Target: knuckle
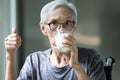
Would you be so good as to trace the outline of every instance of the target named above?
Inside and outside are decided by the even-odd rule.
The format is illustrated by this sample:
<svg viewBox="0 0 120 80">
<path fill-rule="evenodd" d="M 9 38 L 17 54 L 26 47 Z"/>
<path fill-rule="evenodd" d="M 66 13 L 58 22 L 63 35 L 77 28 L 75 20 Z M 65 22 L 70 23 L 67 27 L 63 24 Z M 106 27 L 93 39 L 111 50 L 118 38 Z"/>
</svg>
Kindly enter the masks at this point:
<svg viewBox="0 0 120 80">
<path fill-rule="evenodd" d="M 16 42 L 18 40 L 16 36 L 14 39 Z"/>
<path fill-rule="evenodd" d="M 17 45 L 17 42 L 15 40 L 14 44 Z"/>
<path fill-rule="evenodd" d="M 7 43 L 5 40 L 4 44 L 6 45 Z"/>
<path fill-rule="evenodd" d="M 18 34 L 16 33 L 13 35 L 16 37 L 18 37 Z"/>
</svg>

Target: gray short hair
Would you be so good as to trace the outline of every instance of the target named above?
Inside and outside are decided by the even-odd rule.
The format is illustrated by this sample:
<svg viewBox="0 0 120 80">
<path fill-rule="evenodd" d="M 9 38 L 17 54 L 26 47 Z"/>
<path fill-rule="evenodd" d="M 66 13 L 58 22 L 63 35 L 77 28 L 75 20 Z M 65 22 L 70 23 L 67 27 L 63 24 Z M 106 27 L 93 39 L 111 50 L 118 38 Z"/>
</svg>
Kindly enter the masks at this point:
<svg viewBox="0 0 120 80">
<path fill-rule="evenodd" d="M 76 23 L 77 21 L 77 12 L 76 8 L 72 3 L 65 0 L 56 0 L 52 1 L 46 4 L 42 9 L 40 14 L 41 22 L 44 23 L 46 22 L 46 17 L 48 13 L 57 8 L 61 6 L 64 7 L 68 8 L 69 9 L 73 12 L 74 16 L 74 19 Z"/>
</svg>

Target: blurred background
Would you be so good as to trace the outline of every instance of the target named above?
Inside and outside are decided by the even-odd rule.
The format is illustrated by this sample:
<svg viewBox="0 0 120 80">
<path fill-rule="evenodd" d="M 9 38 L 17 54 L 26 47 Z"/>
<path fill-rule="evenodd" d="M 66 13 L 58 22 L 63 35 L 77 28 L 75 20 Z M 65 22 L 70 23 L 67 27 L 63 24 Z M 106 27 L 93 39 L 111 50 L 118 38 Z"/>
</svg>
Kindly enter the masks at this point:
<svg viewBox="0 0 120 80">
<path fill-rule="evenodd" d="M 75 34 L 75 37 L 78 44 L 78 46 L 82 47 L 95 48 L 99 53 L 101 57 L 104 62 L 106 57 L 112 57 L 116 59 L 116 62 L 114 66 L 113 65 L 112 76 L 113 80 L 119 80 L 120 68 L 120 64 L 119 66 L 120 60 L 120 35 L 119 37 L 120 31 L 120 1 L 118 0 L 70 0 L 77 8 L 78 12 L 78 28 Z M 25 59 L 30 53 L 41 50 L 44 50 L 51 47 L 50 46 L 47 37 L 43 36 L 39 28 L 39 20 L 40 22 L 39 14 L 42 7 L 44 5 L 48 2 L 53 1 L 51 0 L 0 0 L 0 80 L 4 80 L 5 74 L 5 68 L 6 64 L 5 57 L 4 42 L 4 38 L 11 33 L 11 29 L 13 25 L 17 27 L 18 34 L 22 37 L 22 45 L 19 49 L 15 59 L 15 65 L 17 74 L 18 74 L 21 68 L 24 63 Z"/>
</svg>

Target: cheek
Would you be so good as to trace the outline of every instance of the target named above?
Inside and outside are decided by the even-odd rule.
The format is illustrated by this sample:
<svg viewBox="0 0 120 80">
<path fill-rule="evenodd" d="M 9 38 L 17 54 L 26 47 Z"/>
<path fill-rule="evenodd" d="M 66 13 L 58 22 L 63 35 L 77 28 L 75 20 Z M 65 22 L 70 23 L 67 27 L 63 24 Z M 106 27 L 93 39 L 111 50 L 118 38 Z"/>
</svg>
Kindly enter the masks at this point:
<svg viewBox="0 0 120 80">
<path fill-rule="evenodd" d="M 53 32 L 49 30 L 47 31 L 48 33 L 48 37 L 50 38 L 54 38 L 54 32 Z"/>
<path fill-rule="evenodd" d="M 50 41 L 50 43 L 54 43 L 54 37 L 55 33 L 50 31 L 48 33 L 48 37 Z"/>
</svg>

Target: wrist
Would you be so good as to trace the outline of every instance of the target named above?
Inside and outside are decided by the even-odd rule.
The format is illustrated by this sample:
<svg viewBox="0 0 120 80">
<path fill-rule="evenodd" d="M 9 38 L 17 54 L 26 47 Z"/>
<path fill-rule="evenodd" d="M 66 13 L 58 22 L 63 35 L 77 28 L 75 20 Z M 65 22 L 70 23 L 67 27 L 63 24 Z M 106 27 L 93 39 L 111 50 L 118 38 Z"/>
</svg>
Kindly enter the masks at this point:
<svg viewBox="0 0 120 80">
<path fill-rule="evenodd" d="M 74 71 L 75 70 L 79 70 L 77 69 L 81 68 L 80 64 L 77 64 L 73 66 Z"/>
<path fill-rule="evenodd" d="M 11 53 L 6 53 L 6 61 L 9 62 L 7 61 L 12 62 L 14 61 L 14 55 L 10 54 Z"/>
</svg>

